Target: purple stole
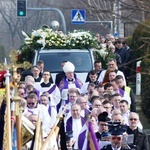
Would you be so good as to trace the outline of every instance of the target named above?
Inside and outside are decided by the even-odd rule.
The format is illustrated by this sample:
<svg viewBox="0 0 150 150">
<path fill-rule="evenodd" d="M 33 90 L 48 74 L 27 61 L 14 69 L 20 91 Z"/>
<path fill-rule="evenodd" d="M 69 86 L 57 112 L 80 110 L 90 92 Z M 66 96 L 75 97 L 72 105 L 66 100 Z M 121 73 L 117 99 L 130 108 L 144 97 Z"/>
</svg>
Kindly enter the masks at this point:
<svg viewBox="0 0 150 150">
<path fill-rule="evenodd" d="M 84 142 L 86 138 L 86 131 L 88 130 L 84 130 L 83 132 L 79 134 L 78 139 L 78 149 L 81 150 L 82 150 Z"/>
<path fill-rule="evenodd" d="M 120 88 L 119 87 L 119 92 L 123 98 L 125 92 Z"/>
<path fill-rule="evenodd" d="M 86 119 L 86 118 L 90 113 L 91 112 L 87 109 L 84 109 L 85 114 L 84 118 Z"/>
<path fill-rule="evenodd" d="M 87 109 L 84 109 L 85 115 L 91 114 L 89 113 L 91 112 Z"/>
<path fill-rule="evenodd" d="M 69 102 L 69 96 L 66 97 L 68 97 L 66 101 L 65 99 L 65 101 L 66 106 Z"/>
<path fill-rule="evenodd" d="M 67 121 L 66 126 L 66 133 L 68 131 L 72 131 L 72 120 L 73 120 L 71 116 Z M 85 120 L 82 116 L 81 118 L 81 122 L 82 126 L 84 125 L 86 121 Z"/>
<path fill-rule="evenodd" d="M 32 114 L 33 114 L 33 111 L 29 110 L 27 111 Z"/>
<path fill-rule="evenodd" d="M 68 82 L 65 77 L 64 79 L 63 77 L 64 85 L 62 91 L 64 89 L 68 89 Z M 77 83 L 77 78 L 75 78 L 75 81 L 73 81 L 76 86 L 76 87 L 80 89 L 81 88 L 78 82 Z"/>
<path fill-rule="evenodd" d="M 40 96 L 40 91 L 35 88 L 34 87 L 34 91 L 37 93 L 38 99 Z"/>
<path fill-rule="evenodd" d="M 55 90 L 56 86 L 56 84 L 51 87 L 53 88 L 50 88 L 47 92 L 50 94 Z"/>
<path fill-rule="evenodd" d="M 68 114 L 70 110 L 68 109 L 66 109 L 65 113 Z"/>
<path fill-rule="evenodd" d="M 51 107 L 49 105 L 48 112 L 51 117 Z"/>
</svg>

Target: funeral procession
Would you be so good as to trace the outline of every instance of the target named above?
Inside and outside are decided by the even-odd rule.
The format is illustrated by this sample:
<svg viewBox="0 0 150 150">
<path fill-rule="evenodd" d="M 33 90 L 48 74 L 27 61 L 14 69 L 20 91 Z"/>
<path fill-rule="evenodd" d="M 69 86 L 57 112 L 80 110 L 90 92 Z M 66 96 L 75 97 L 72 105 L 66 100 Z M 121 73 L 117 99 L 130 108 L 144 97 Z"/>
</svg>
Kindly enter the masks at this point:
<svg viewBox="0 0 150 150">
<path fill-rule="evenodd" d="M 1 24 L 0 29 L 0 150 L 150 150 L 150 93 L 149 91 L 150 83 L 150 0 L 78 0 L 74 1 L 66 0 L 36 0 L 32 1 L 28 0 L 0 0 L 0 20 Z"/>
</svg>

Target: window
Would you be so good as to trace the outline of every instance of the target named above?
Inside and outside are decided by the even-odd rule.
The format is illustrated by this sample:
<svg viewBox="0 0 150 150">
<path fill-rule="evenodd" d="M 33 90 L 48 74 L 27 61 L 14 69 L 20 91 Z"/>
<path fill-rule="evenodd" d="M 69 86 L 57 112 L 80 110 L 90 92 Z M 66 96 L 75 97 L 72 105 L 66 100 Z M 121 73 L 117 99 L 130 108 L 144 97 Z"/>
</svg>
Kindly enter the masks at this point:
<svg viewBox="0 0 150 150">
<path fill-rule="evenodd" d="M 88 71 L 92 70 L 93 64 L 90 53 L 88 52 L 90 51 L 72 52 L 67 52 L 63 51 L 65 52 L 58 52 L 44 53 L 40 53 L 39 56 L 38 60 L 43 60 L 45 64 L 45 70 L 50 70 L 52 74 L 53 73 L 54 73 L 62 71 L 61 64 L 61 62 L 67 60 L 65 61 L 69 61 L 72 62 L 75 66 L 75 72 L 90 72 Z"/>
</svg>

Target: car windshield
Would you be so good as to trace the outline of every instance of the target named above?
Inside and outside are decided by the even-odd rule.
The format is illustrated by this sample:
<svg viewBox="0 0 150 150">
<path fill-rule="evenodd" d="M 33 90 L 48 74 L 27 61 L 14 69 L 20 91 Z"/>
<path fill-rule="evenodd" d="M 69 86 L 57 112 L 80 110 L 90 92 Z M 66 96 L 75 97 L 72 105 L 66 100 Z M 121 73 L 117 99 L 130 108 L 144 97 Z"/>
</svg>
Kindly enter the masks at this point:
<svg viewBox="0 0 150 150">
<path fill-rule="evenodd" d="M 87 51 L 83 52 L 84 51 L 80 52 L 59 52 L 55 53 L 57 52 L 49 53 L 40 53 L 39 56 L 38 60 L 43 60 L 45 65 L 45 70 L 50 70 L 52 74 L 53 73 L 54 73 L 62 71 L 61 64 L 64 61 L 68 61 L 72 62 L 75 66 L 75 72 L 90 72 L 88 71 L 92 70 L 92 65 L 93 65 L 90 57 L 91 57 L 89 52 Z"/>
</svg>

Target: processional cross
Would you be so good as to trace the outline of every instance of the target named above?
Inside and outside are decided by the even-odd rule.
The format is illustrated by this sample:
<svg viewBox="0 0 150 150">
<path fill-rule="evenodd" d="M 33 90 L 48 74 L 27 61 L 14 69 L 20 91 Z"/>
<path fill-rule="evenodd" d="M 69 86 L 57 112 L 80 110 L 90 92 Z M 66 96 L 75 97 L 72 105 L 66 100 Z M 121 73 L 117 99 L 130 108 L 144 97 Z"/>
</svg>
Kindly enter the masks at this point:
<svg viewBox="0 0 150 150">
<path fill-rule="evenodd" d="M 10 64 L 7 64 L 7 62 L 5 58 L 5 62 L 0 64 L 0 69 L 1 71 L 6 70 L 5 78 L 7 79 L 5 80 L 6 86 L 6 111 L 7 117 L 5 121 L 6 126 L 5 124 L 6 129 L 4 131 L 4 138 L 6 138 L 7 144 L 4 143 L 4 147 L 9 150 L 13 149 L 12 148 L 12 139 L 11 122 L 11 117 L 10 100 L 10 92 L 9 77 L 10 75 L 9 70 L 11 70 L 13 74 L 14 90 L 14 97 L 12 97 L 12 99 L 15 103 L 15 112 L 16 120 L 17 138 L 17 146 L 18 150 L 20 150 L 22 149 L 21 138 L 21 126 L 20 113 L 19 104 L 21 100 L 21 99 L 18 95 L 17 84 L 18 86 L 17 75 L 17 69 L 19 68 L 28 69 L 32 66 L 31 65 L 29 62 L 25 61 L 22 63 L 17 63 L 18 51 L 16 50 L 11 50 L 10 54 L 9 55 L 11 62 Z"/>
</svg>

